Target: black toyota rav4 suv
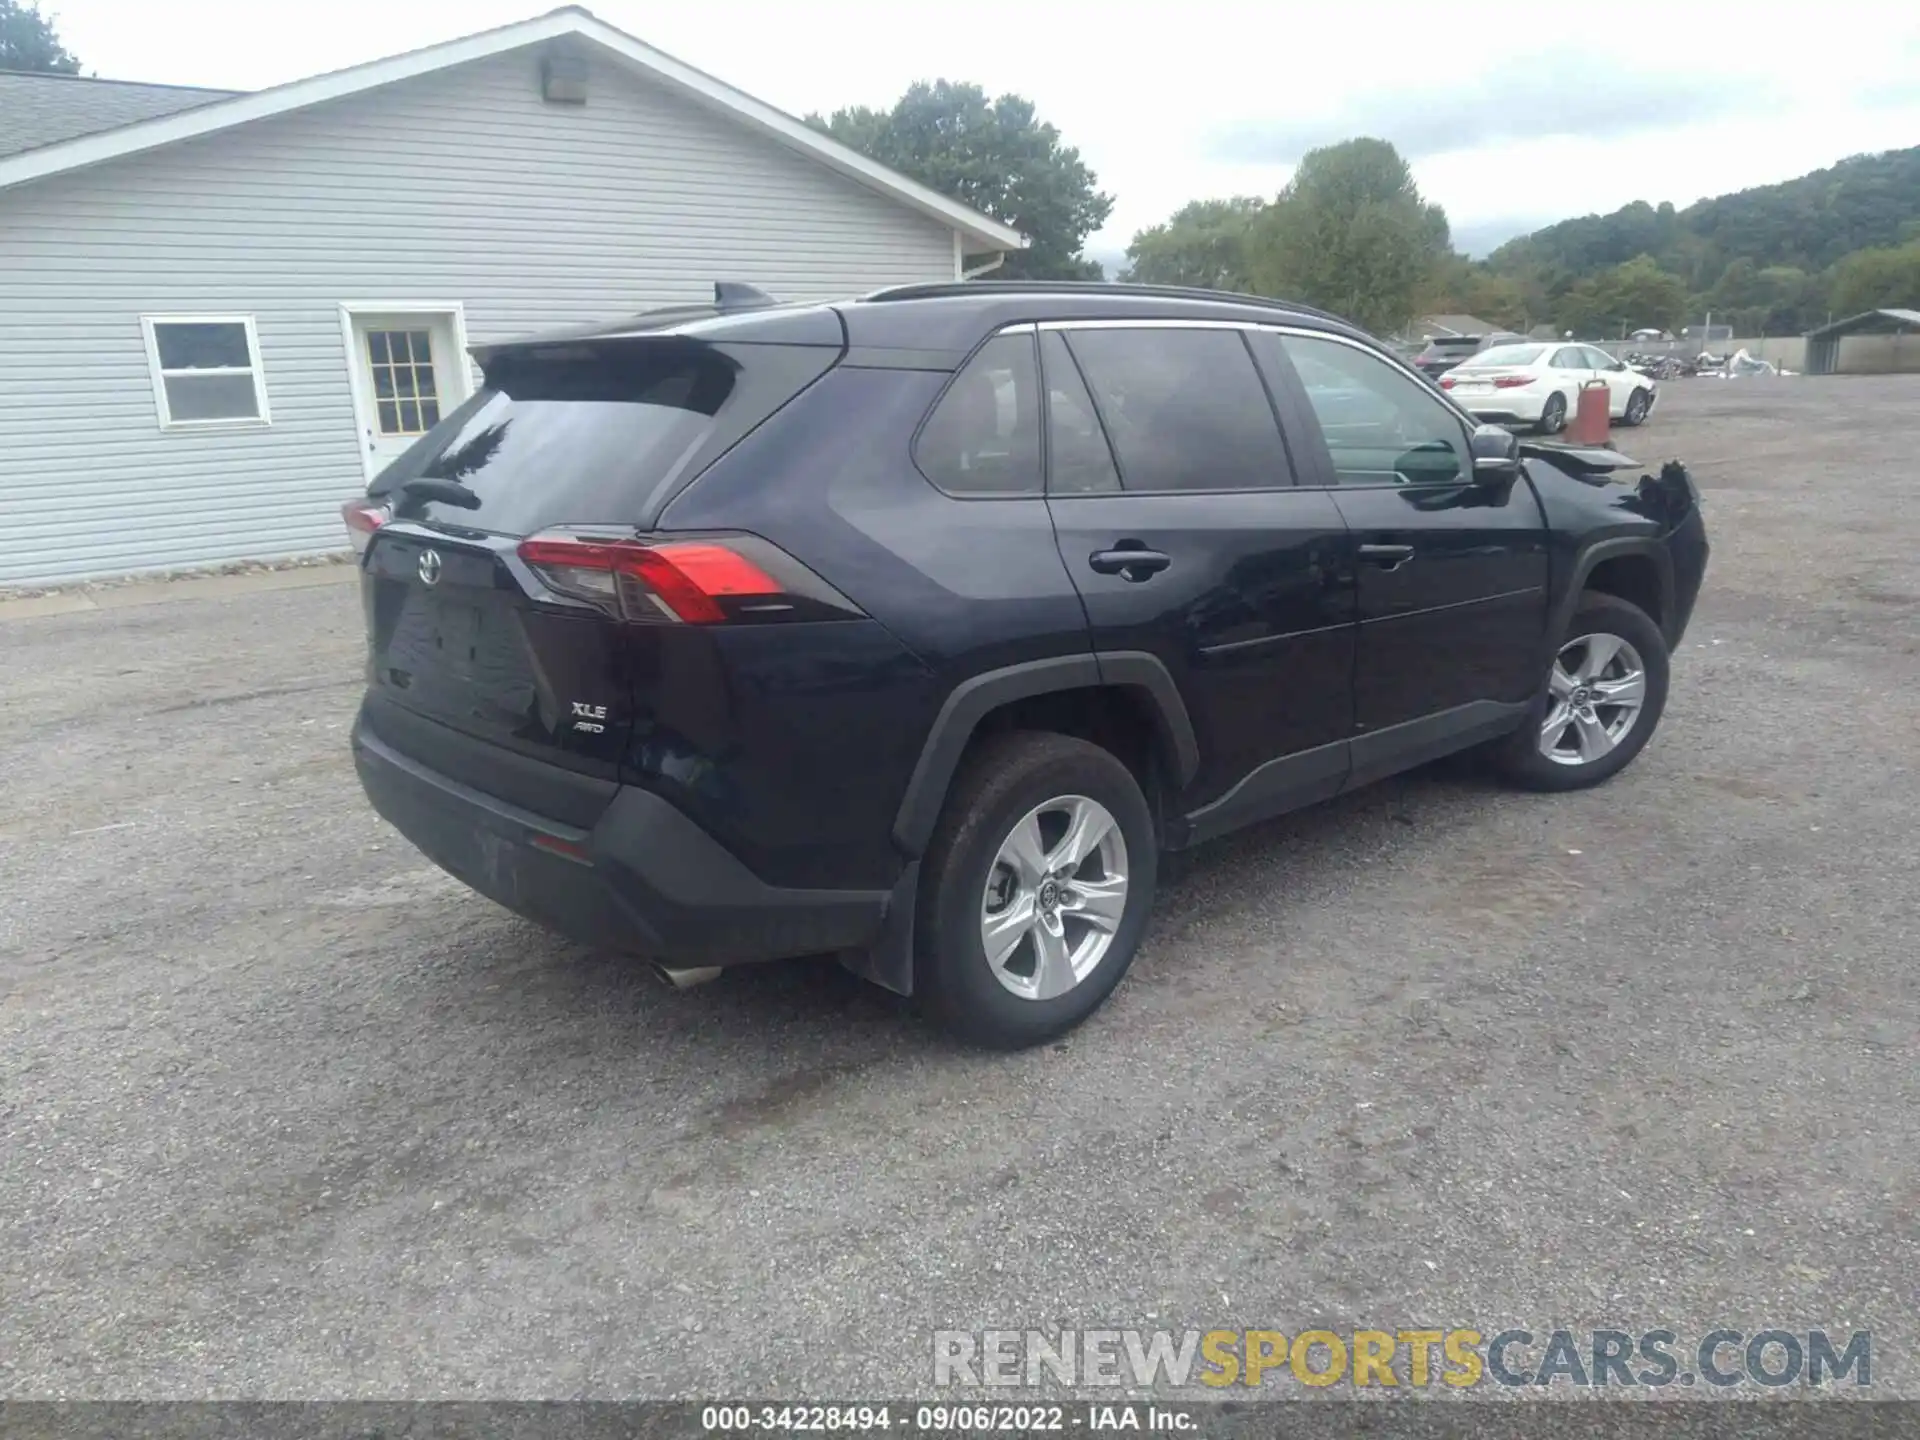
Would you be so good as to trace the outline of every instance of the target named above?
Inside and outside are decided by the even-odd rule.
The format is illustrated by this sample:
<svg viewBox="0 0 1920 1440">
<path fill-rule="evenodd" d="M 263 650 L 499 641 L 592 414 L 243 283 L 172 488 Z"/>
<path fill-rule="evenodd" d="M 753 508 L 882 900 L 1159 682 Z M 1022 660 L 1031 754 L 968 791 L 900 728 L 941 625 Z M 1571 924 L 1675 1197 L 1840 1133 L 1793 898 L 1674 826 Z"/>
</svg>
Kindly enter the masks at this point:
<svg viewBox="0 0 1920 1440">
<path fill-rule="evenodd" d="M 486 383 L 352 503 L 370 648 L 354 758 L 371 803 L 429 857 L 482 894 L 582 942 L 643 954 L 681 984 L 741 963 L 826 951 L 973 1041 L 1013 1047 L 1055 1036 L 1093 1012 L 1127 970 L 1148 920 L 1162 855 L 1472 746 L 1520 785 L 1558 791 L 1599 783 L 1629 763 L 1653 733 L 1709 553 L 1693 484 L 1678 462 L 1647 476 L 1615 452 L 1526 445 L 1474 421 L 1370 337 L 1326 313 L 1246 297 L 1158 288 L 973 282 L 893 289 L 843 303 L 787 306 L 718 286 L 715 305 L 475 349 Z"/>
</svg>

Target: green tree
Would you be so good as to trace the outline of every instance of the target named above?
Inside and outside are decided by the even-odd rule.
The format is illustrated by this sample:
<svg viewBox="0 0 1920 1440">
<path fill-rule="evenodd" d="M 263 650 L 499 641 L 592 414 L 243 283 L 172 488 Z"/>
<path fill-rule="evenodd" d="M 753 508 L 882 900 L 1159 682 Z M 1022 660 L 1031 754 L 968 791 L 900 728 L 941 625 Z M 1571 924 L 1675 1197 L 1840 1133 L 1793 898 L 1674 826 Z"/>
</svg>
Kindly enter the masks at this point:
<svg viewBox="0 0 1920 1440">
<path fill-rule="evenodd" d="M 1702 200 L 1682 209 L 1638 202 L 1611 213 L 1568 219 L 1507 243 L 1487 258 L 1491 269 L 1538 285 L 1560 298 L 1580 282 L 1644 253 L 1680 279 L 1705 303 L 1729 267 L 1745 258 L 1757 272 L 1781 267 L 1816 275 L 1861 248 L 1898 246 L 1920 236 L 1920 145 L 1906 149 L 1853 157 L 1796 179 Z"/>
<path fill-rule="evenodd" d="M 1385 334 L 1404 325 L 1431 291 L 1438 266 L 1449 252 L 1447 221 L 1441 208 L 1424 201 L 1403 158 L 1389 141 L 1362 137 L 1307 152 L 1288 186 L 1255 223 L 1252 276 L 1259 292 L 1300 300 L 1338 312 L 1366 329 Z"/>
<path fill-rule="evenodd" d="M 1662 270 L 1652 257 L 1643 254 L 1578 283 L 1562 299 L 1556 318 L 1559 325 L 1590 336 L 1615 337 L 1638 328 L 1674 329 L 1680 325 L 1687 309 L 1688 289 L 1678 277 Z"/>
<path fill-rule="evenodd" d="M 1823 316 L 1825 303 L 1820 282 L 1797 266 L 1756 266 L 1752 260 L 1742 256 L 1727 266 L 1710 292 L 1692 307 L 1696 310 L 1711 310 L 1716 320 L 1732 326 L 1740 335 L 1801 333 Z"/>
<path fill-rule="evenodd" d="M 1837 318 L 1883 307 L 1920 308 L 1920 242 L 1900 246 L 1864 249 L 1845 257 L 1834 269 L 1830 295 L 1830 307 Z"/>
<path fill-rule="evenodd" d="M 1096 189 L 1097 178 L 1074 148 L 1063 145 L 1057 128 L 1038 119 L 1031 101 L 1011 94 L 991 100 L 980 86 L 941 81 L 915 83 L 891 109 L 852 108 L 836 111 L 831 117 L 809 116 L 807 122 L 835 139 L 945 195 L 1020 231 L 1030 242 L 1026 251 L 1009 254 L 1000 273 L 1010 278 L 1099 279 L 1100 266 L 1080 254 L 1086 238 L 1106 222 L 1113 200 Z"/>
<path fill-rule="evenodd" d="M 1137 233 L 1128 247 L 1125 280 L 1136 283 L 1198 286 L 1240 292 L 1251 292 L 1253 283 L 1249 249 L 1254 226 L 1268 204 L 1258 197 L 1236 197 L 1231 199 L 1190 202 L 1164 223 Z"/>
<path fill-rule="evenodd" d="M 51 18 L 42 14 L 36 0 L 0 0 L 0 69 L 75 74 L 79 73 L 80 63 L 60 42 Z"/>
</svg>

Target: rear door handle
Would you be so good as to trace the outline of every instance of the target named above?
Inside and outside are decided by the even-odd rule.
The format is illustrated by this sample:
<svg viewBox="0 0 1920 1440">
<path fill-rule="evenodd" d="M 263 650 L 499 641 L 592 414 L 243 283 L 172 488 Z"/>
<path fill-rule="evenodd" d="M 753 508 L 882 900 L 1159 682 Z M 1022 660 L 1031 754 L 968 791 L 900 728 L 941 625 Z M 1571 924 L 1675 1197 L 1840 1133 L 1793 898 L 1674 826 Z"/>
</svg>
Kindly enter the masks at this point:
<svg viewBox="0 0 1920 1440">
<path fill-rule="evenodd" d="M 1358 547 L 1358 558 L 1387 570 L 1395 570 L 1415 557 L 1415 549 L 1412 545 L 1390 544 L 1363 544 Z"/>
<path fill-rule="evenodd" d="M 1172 557 L 1162 552 L 1145 549 L 1120 548 L 1093 552 L 1089 558 L 1090 569 L 1102 574 L 1117 574 L 1128 581 L 1141 582 L 1168 568 L 1172 562 Z"/>
</svg>

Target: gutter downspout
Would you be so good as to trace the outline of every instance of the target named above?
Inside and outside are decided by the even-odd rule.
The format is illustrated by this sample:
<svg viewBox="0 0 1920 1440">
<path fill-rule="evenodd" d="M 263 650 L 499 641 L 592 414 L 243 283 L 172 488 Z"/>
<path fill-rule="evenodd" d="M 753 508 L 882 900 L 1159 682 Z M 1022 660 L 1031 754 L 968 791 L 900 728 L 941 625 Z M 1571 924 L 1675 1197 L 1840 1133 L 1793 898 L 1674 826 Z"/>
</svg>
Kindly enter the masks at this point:
<svg viewBox="0 0 1920 1440">
<path fill-rule="evenodd" d="M 963 281 L 972 279 L 991 272 L 1001 267 L 1004 263 L 1006 257 L 1004 252 L 995 254 L 991 260 L 983 264 L 970 268 L 962 268 L 960 277 Z"/>
</svg>

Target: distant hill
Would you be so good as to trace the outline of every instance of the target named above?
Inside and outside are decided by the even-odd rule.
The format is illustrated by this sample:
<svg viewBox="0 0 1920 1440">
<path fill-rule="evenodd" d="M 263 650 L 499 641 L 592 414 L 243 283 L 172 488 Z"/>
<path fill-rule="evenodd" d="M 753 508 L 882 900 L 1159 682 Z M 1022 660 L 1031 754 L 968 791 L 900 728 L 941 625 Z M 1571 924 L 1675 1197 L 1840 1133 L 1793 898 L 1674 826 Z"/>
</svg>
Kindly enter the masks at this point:
<svg viewBox="0 0 1920 1440">
<path fill-rule="evenodd" d="M 1920 234 L 1920 145 L 1907 149 L 1854 157 L 1795 179 L 1703 200 L 1682 209 L 1638 201 L 1612 213 L 1565 220 L 1497 247 L 1485 262 L 1495 274 L 1534 275 L 1548 281 L 1577 279 L 1646 254 L 1695 293 L 1709 292 L 1730 264 L 1743 258 L 1757 268 L 1790 267 L 1810 273 L 1825 270 L 1856 249 L 1897 245 Z"/>
</svg>

